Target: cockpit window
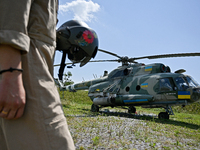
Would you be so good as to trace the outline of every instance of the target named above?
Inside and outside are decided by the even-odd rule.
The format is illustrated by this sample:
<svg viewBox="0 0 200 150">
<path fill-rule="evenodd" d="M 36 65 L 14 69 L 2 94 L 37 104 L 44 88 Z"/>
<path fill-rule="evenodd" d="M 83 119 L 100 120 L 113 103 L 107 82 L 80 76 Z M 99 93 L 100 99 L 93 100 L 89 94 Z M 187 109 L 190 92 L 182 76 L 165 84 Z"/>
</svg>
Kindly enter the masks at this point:
<svg viewBox="0 0 200 150">
<path fill-rule="evenodd" d="M 132 69 L 130 68 L 126 68 L 126 70 L 125 68 L 123 72 L 125 76 L 129 74 L 130 74 L 130 73 Z"/>
<path fill-rule="evenodd" d="M 186 79 L 190 87 L 199 87 L 200 86 L 197 82 L 196 83 L 192 77 L 187 76 Z"/>
<path fill-rule="evenodd" d="M 114 78 L 118 77 L 123 76 L 123 70 L 121 70 L 117 72 L 111 77 Z"/>
<path fill-rule="evenodd" d="M 160 84 L 160 91 L 162 92 L 173 91 L 173 88 L 171 84 L 169 79 L 167 78 L 163 78 L 159 80 Z"/>
<path fill-rule="evenodd" d="M 120 70 L 113 75 L 112 78 L 120 77 L 121 76 L 125 76 L 129 74 L 130 74 L 131 70 L 132 69 L 127 68 L 123 70 Z"/>
<path fill-rule="evenodd" d="M 185 80 L 181 77 L 178 77 L 174 79 L 177 86 L 179 90 L 184 90 L 188 88 L 189 88 L 189 87 Z"/>
</svg>

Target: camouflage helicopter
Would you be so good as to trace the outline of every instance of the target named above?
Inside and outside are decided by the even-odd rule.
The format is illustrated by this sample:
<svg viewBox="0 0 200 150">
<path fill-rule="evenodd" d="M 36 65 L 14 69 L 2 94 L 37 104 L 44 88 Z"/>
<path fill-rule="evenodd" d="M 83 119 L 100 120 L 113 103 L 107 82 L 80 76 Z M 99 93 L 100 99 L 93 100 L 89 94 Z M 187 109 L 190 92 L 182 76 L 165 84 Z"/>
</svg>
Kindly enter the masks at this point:
<svg viewBox="0 0 200 150">
<path fill-rule="evenodd" d="M 200 86 L 191 76 L 183 74 L 186 71 L 183 69 L 178 70 L 172 73 L 169 67 L 161 63 L 156 63 L 145 65 L 145 64 L 136 62 L 135 60 L 144 59 L 153 59 L 173 57 L 181 57 L 196 56 L 200 56 L 200 53 L 188 53 L 168 54 L 139 57 L 131 58 L 118 56 L 117 54 L 100 49 L 97 50 L 114 56 L 119 58 L 114 60 L 105 60 L 89 61 L 92 62 L 99 62 L 112 61 L 120 62 L 123 64 L 109 73 L 106 70 L 103 77 L 67 86 L 66 87 L 62 86 L 60 87 L 64 90 L 74 91 L 79 90 L 88 90 L 88 95 L 93 102 L 91 109 L 92 112 L 99 112 L 100 108 L 111 106 L 112 107 L 120 107 L 127 108 L 129 113 L 135 113 L 136 111 L 135 106 L 140 106 L 144 108 L 164 108 L 166 112 L 160 112 L 157 118 L 169 119 L 169 115 L 174 115 L 171 106 L 176 105 L 180 105 L 184 106 L 188 104 L 200 101 Z"/>
</svg>

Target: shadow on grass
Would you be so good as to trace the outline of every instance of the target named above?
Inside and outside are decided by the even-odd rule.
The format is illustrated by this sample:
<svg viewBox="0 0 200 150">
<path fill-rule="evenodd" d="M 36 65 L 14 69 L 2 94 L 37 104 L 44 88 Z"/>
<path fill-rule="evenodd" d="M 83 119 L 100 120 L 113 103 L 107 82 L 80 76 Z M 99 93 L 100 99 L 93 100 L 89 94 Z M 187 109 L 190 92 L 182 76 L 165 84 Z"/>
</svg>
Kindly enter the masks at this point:
<svg viewBox="0 0 200 150">
<path fill-rule="evenodd" d="M 162 119 L 155 118 L 155 116 L 149 115 L 144 115 L 144 114 L 142 115 L 125 113 L 121 112 L 113 112 L 102 111 L 98 112 L 102 115 L 111 116 L 116 116 L 130 118 L 142 120 L 151 121 L 158 123 L 164 124 L 168 124 L 184 127 L 192 129 L 200 129 L 200 125 L 193 124 L 191 123 L 187 123 L 182 121 Z"/>
<path fill-rule="evenodd" d="M 150 121 L 163 124 L 169 124 L 184 127 L 192 129 L 200 129 L 200 125 L 198 125 L 181 121 L 174 120 L 168 119 L 170 120 L 164 119 L 158 119 L 156 115 L 152 116 L 154 115 L 141 114 L 143 115 L 137 114 L 131 114 L 123 112 L 116 112 L 104 111 L 100 111 L 95 113 L 90 111 L 90 109 L 81 109 L 77 112 L 81 113 L 76 115 L 66 115 L 66 117 L 96 117 L 100 115 L 105 116 L 117 116 L 121 117 L 137 119 L 142 120 Z M 65 106 L 63 107 L 67 107 L 69 106 Z M 79 115 L 81 114 L 82 114 L 83 115 Z"/>
</svg>

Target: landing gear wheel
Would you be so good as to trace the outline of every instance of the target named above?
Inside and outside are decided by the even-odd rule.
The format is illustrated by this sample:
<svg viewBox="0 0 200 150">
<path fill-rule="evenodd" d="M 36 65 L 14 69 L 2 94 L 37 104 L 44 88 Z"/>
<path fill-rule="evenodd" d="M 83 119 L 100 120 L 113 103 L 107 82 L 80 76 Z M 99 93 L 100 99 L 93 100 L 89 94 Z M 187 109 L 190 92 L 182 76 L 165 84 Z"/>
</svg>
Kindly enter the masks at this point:
<svg viewBox="0 0 200 150">
<path fill-rule="evenodd" d="M 99 107 L 96 105 L 92 104 L 91 109 L 92 112 L 99 112 Z"/>
<path fill-rule="evenodd" d="M 166 112 L 160 112 L 158 116 L 159 119 L 169 119 L 169 114 Z"/>
<path fill-rule="evenodd" d="M 128 113 L 136 113 L 136 108 L 134 106 L 130 106 L 128 109 Z"/>
</svg>

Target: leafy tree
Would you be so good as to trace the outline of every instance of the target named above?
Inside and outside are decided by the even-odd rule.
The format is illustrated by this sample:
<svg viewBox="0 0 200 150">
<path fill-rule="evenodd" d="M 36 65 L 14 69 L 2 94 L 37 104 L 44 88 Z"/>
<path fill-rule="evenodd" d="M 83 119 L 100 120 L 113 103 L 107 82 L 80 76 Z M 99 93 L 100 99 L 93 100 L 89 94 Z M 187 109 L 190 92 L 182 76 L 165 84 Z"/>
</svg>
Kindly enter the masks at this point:
<svg viewBox="0 0 200 150">
<path fill-rule="evenodd" d="M 63 80 L 64 86 L 70 85 L 74 83 L 70 78 L 72 75 L 72 74 L 69 70 L 68 72 L 64 74 L 64 79 Z"/>
</svg>

